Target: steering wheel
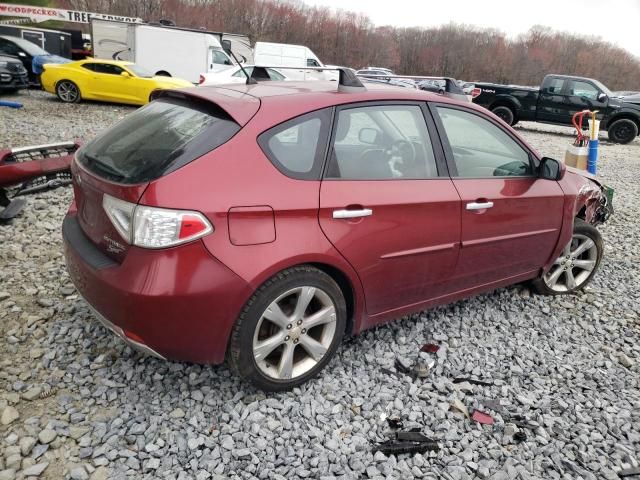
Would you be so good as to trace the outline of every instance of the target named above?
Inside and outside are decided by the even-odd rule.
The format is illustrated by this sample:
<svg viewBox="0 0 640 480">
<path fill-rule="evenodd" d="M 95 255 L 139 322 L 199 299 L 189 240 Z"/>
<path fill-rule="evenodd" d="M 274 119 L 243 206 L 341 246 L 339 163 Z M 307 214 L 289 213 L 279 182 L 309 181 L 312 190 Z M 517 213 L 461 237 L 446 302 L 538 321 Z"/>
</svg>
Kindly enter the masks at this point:
<svg viewBox="0 0 640 480">
<path fill-rule="evenodd" d="M 413 143 L 407 140 L 401 139 L 394 141 L 388 151 L 389 157 L 400 157 L 405 165 L 411 165 L 415 162 L 416 156 L 416 151 L 415 147 Z"/>
</svg>

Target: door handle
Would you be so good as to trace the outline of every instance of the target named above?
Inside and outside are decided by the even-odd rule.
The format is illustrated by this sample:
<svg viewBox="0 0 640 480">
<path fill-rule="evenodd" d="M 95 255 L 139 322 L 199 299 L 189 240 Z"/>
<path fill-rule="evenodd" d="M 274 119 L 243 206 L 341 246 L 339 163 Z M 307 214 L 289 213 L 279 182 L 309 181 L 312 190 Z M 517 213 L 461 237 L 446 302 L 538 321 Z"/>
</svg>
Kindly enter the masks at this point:
<svg viewBox="0 0 640 480">
<path fill-rule="evenodd" d="M 475 202 L 467 203 L 466 206 L 466 210 L 478 210 L 487 209 L 493 207 L 493 202 L 489 201 L 485 202 Z"/>
<path fill-rule="evenodd" d="M 352 210 L 345 209 L 341 210 L 333 210 L 333 219 L 347 219 L 365 217 L 373 215 L 372 209 L 368 209 L 364 208 L 366 209 Z"/>
</svg>

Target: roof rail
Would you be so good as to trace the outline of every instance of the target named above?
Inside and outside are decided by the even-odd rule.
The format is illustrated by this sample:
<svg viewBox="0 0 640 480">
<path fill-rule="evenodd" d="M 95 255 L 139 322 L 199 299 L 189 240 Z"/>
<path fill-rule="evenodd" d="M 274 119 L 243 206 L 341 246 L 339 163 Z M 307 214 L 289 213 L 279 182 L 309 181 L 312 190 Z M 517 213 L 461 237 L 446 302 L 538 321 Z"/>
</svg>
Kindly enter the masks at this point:
<svg viewBox="0 0 640 480">
<path fill-rule="evenodd" d="M 338 84 L 338 92 L 352 92 L 366 90 L 366 88 L 355 73 L 350 69 L 346 67 L 302 67 L 280 66 L 267 66 L 261 65 L 259 66 L 254 66 L 250 77 L 248 77 L 246 83 L 253 84 L 260 80 L 266 80 L 271 79 L 266 69 L 287 70 L 301 70 L 324 71 L 338 71 L 339 75 Z"/>
<path fill-rule="evenodd" d="M 367 74 L 357 75 L 363 78 L 396 79 L 425 80 L 445 80 L 445 96 L 461 100 L 468 101 L 468 99 L 461 87 L 457 83 L 456 79 L 451 77 L 435 76 L 422 76 L 400 75 L 377 75 L 375 76 Z"/>
</svg>

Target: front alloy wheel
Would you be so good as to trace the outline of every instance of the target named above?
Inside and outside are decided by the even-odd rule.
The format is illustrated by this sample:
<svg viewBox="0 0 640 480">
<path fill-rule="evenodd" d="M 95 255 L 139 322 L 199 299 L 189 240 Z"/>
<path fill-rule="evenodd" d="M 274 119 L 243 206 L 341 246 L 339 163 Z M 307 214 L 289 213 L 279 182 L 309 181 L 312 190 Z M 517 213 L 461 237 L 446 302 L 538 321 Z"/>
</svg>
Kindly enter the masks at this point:
<svg viewBox="0 0 640 480">
<path fill-rule="evenodd" d="M 590 281 L 599 265 L 603 252 L 603 241 L 597 229 L 580 219 L 576 219 L 572 238 L 549 270 L 533 283 L 539 293 L 552 294 L 565 294 L 572 293 L 581 289 Z"/>
<path fill-rule="evenodd" d="M 311 266 L 298 266 L 281 272 L 265 283 L 248 302 L 234 327 L 229 345 L 228 358 L 230 366 L 243 377 L 261 389 L 272 391 L 288 390 L 312 378 L 325 366 L 334 354 L 342 338 L 346 322 L 346 304 L 340 288 L 329 275 Z"/>
</svg>

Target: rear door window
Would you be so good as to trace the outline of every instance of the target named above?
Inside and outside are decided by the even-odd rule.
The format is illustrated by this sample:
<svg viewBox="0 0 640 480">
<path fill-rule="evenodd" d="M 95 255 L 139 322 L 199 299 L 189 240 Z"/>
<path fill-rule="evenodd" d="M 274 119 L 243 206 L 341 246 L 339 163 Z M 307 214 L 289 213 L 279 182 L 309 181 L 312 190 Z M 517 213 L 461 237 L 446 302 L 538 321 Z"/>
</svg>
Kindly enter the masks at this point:
<svg viewBox="0 0 640 480">
<path fill-rule="evenodd" d="M 260 135 L 258 142 L 264 152 L 277 169 L 289 177 L 304 180 L 316 180 L 320 178 L 327 141 L 331 116 L 331 109 L 325 109 L 297 117 L 281 124 Z"/>
<path fill-rule="evenodd" d="M 201 104 L 189 99 L 173 98 L 163 98 L 154 101 L 130 114 L 114 126 L 79 150 L 76 157 L 81 165 L 97 175 L 118 183 L 133 184 L 151 181 L 175 170 L 187 164 L 228 141 L 240 130 L 240 126 L 231 119 L 228 114 L 214 104 Z"/>
<path fill-rule="evenodd" d="M 97 73 L 107 74 L 114 75 L 120 75 L 124 70 L 120 67 L 116 65 L 99 63 L 95 63 L 93 69 Z"/>
</svg>

